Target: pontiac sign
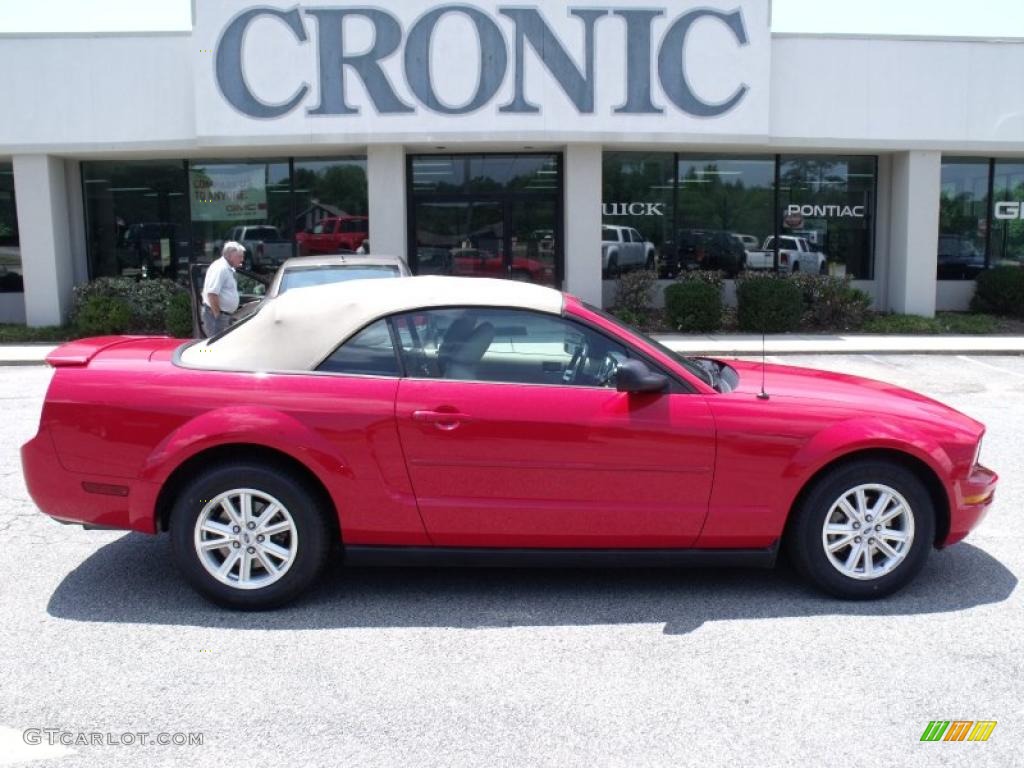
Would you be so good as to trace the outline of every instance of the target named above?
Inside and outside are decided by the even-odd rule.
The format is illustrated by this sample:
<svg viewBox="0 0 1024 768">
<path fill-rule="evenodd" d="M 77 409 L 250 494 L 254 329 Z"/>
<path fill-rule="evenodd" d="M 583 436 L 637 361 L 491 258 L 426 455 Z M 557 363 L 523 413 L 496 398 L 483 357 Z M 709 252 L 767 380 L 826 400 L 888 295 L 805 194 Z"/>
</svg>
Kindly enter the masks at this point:
<svg viewBox="0 0 1024 768">
<path fill-rule="evenodd" d="M 197 68 L 197 113 L 201 133 L 258 133 L 392 130 L 409 134 L 441 127 L 446 131 L 558 130 L 706 133 L 714 129 L 735 135 L 767 132 L 769 47 L 766 0 L 737 0 L 733 3 L 673 3 L 660 7 L 623 0 L 608 5 L 548 3 L 534 7 L 490 2 L 440 4 L 417 0 L 377 5 L 307 3 L 280 7 L 223 0 L 198 4 L 195 37 L 207 57 Z"/>
</svg>

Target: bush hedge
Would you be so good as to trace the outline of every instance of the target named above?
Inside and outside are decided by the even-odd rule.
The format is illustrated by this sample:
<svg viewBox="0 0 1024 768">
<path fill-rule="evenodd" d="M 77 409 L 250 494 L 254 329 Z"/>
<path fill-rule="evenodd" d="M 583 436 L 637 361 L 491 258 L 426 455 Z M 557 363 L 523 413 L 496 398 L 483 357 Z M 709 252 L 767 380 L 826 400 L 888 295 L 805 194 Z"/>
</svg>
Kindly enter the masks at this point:
<svg viewBox="0 0 1024 768">
<path fill-rule="evenodd" d="M 179 338 L 188 338 L 193 335 L 192 302 L 188 292 L 179 292 L 172 297 L 166 315 L 166 330 L 172 336 Z"/>
<path fill-rule="evenodd" d="M 634 270 L 622 274 L 617 281 L 617 291 L 615 303 L 620 318 L 625 312 L 632 318 L 638 319 L 644 317 L 652 303 L 654 290 L 657 280 L 657 273 L 652 270 Z"/>
<path fill-rule="evenodd" d="M 982 271 L 977 278 L 976 292 L 971 303 L 972 311 L 1024 317 L 1024 268 L 1013 266 L 998 266 L 989 270 Z"/>
<path fill-rule="evenodd" d="M 799 288 L 803 296 L 804 306 L 803 325 L 815 329 L 856 330 L 862 327 L 867 319 L 871 304 L 870 294 L 851 286 L 849 278 L 838 278 L 825 275 L 798 274 L 789 277 Z"/>
<path fill-rule="evenodd" d="M 722 326 L 723 309 L 721 289 L 712 282 L 697 278 L 680 280 L 665 288 L 665 303 L 666 313 L 670 324 L 674 330 L 693 332 L 707 332 L 717 330 Z"/>
<path fill-rule="evenodd" d="M 799 286 L 791 279 L 759 274 L 744 273 L 736 280 L 738 326 L 741 330 L 754 332 L 775 333 L 798 330 L 804 311 L 803 295 Z"/>
<path fill-rule="evenodd" d="M 83 327 L 81 319 L 86 307 L 96 298 L 116 299 L 127 306 L 129 314 L 128 326 L 118 333 L 161 334 L 171 332 L 177 336 L 177 332 L 171 330 L 172 315 L 179 318 L 183 303 L 192 301 L 183 287 L 171 280 L 165 279 L 138 280 L 134 278 L 118 277 L 103 277 L 84 285 L 75 287 L 70 321 L 84 333 L 90 333 Z M 97 304 L 96 307 L 105 307 L 109 313 L 110 304 Z M 182 328 L 180 318 L 175 320 L 177 329 Z M 189 330 L 185 335 L 191 335 L 191 319 L 189 319 Z M 172 307 L 174 301 L 181 302 L 177 307 Z M 93 322 L 95 316 L 91 315 L 87 322 Z M 185 299 L 175 299 L 182 295 Z"/>
<path fill-rule="evenodd" d="M 81 305 L 76 317 L 75 324 L 79 332 L 87 336 L 96 336 L 124 334 L 130 330 L 132 322 L 132 309 L 126 300 L 118 297 L 95 295 L 87 298 Z"/>
</svg>

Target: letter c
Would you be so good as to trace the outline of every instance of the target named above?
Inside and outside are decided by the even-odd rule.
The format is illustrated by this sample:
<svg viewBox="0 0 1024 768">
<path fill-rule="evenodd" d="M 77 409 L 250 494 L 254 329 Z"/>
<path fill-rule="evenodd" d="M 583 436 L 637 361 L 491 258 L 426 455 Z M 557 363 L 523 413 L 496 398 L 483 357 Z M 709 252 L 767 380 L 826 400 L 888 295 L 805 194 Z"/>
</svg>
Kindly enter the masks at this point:
<svg viewBox="0 0 1024 768">
<path fill-rule="evenodd" d="M 693 91 L 686 77 L 685 66 L 682 62 L 687 35 L 692 25 L 702 17 L 715 18 L 731 30 L 742 47 L 749 43 L 739 10 L 727 13 L 705 8 L 698 8 L 682 15 L 670 26 L 663 39 L 658 58 L 659 77 L 666 96 L 682 111 L 698 117 L 713 117 L 731 111 L 742 99 L 750 88 L 742 83 L 728 100 L 716 104 L 701 100 Z"/>
<path fill-rule="evenodd" d="M 308 84 L 304 82 L 290 99 L 283 103 L 275 104 L 264 102 L 254 95 L 246 82 L 242 66 L 242 59 L 244 40 L 249 24 L 259 16 L 268 16 L 279 19 L 289 27 L 300 42 L 306 42 L 307 36 L 297 8 L 286 11 L 262 7 L 248 10 L 235 17 L 224 30 L 217 45 L 215 70 L 218 86 L 225 99 L 239 111 L 251 117 L 265 119 L 281 117 L 295 108 L 308 92 Z"/>
</svg>

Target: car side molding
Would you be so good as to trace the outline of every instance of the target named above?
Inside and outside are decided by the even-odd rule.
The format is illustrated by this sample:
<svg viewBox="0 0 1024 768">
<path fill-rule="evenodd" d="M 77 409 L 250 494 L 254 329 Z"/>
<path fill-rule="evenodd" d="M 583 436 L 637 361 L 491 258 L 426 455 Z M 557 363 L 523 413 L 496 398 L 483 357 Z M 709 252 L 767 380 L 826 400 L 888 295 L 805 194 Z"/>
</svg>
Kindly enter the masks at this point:
<svg viewBox="0 0 1024 768">
<path fill-rule="evenodd" d="M 672 568 L 727 567 L 752 568 L 773 568 L 776 561 L 779 545 L 777 540 L 772 546 L 761 549 L 584 549 L 433 547 L 346 545 L 343 550 L 346 564 L 361 566 L 389 566 L 557 568 L 665 567 Z"/>
</svg>

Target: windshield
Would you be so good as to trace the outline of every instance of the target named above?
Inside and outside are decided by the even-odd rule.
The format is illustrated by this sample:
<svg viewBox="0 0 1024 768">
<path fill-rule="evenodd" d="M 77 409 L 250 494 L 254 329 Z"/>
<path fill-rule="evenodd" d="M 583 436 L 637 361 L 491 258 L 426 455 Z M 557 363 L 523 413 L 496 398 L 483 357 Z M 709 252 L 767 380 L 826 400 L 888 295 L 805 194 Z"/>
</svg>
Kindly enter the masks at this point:
<svg viewBox="0 0 1024 768">
<path fill-rule="evenodd" d="M 284 273 L 278 293 L 282 294 L 290 289 L 320 285 L 360 279 L 370 279 L 400 277 L 399 267 L 386 265 L 368 266 L 354 266 L 332 265 L 334 266 L 308 267 L 287 269 Z"/>
<path fill-rule="evenodd" d="M 623 322 L 618 318 L 611 314 L 583 301 L 583 305 L 588 309 L 604 318 L 629 334 L 640 338 L 652 346 L 658 349 L 681 365 L 689 372 L 714 389 L 714 383 L 711 375 L 706 369 L 699 365 L 692 359 L 681 355 L 650 336 Z"/>
</svg>

